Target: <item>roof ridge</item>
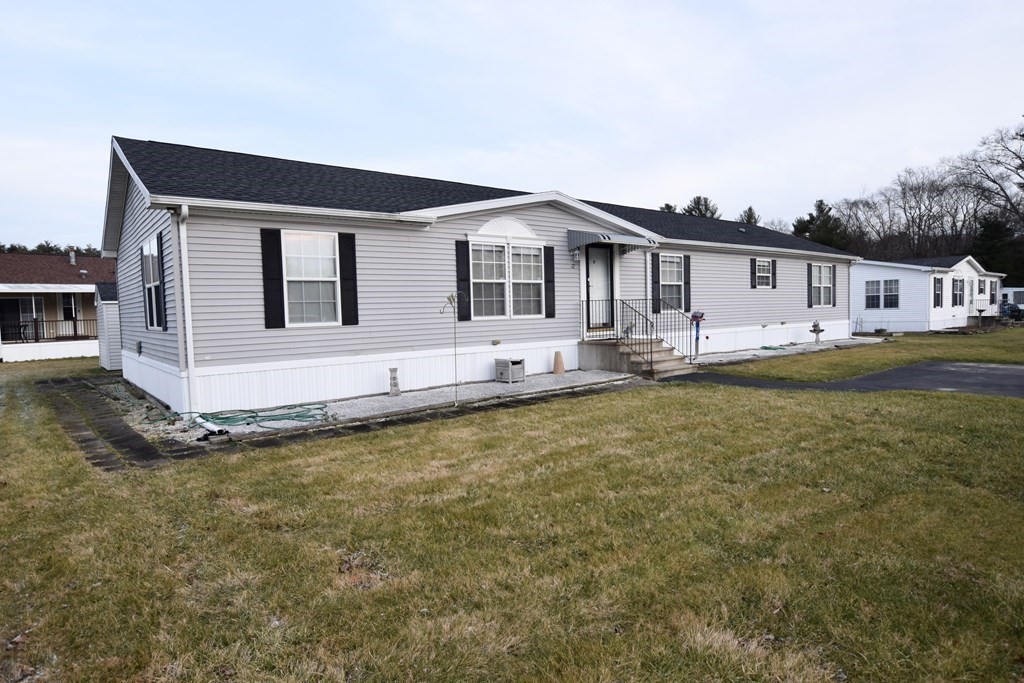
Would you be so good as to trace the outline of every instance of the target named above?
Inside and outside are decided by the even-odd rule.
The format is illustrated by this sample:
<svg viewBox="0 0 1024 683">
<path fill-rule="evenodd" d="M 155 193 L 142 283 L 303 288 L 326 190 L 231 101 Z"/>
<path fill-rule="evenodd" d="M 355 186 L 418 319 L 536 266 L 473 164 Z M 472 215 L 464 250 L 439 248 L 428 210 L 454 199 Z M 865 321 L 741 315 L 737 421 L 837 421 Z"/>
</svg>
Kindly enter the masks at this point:
<svg viewBox="0 0 1024 683">
<path fill-rule="evenodd" d="M 207 147 L 154 140 L 142 140 L 113 135 L 115 141 L 126 141 L 134 143 L 150 144 L 231 155 L 253 159 L 260 159 L 297 164 L 305 166 L 315 166 L 330 169 L 338 169 L 363 173 L 369 173 L 397 178 L 449 184 L 505 192 L 528 194 L 535 194 L 535 192 L 496 187 L 454 180 L 445 180 L 423 176 L 361 168 L 313 161 L 307 161 L 296 159 Z"/>
</svg>

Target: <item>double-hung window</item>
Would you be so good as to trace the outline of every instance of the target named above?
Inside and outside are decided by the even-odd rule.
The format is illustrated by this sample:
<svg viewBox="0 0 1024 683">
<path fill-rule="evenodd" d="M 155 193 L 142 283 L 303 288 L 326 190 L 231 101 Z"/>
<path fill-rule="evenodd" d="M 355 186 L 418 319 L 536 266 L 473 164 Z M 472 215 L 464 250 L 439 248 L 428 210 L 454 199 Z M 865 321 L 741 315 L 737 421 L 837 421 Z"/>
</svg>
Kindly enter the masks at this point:
<svg viewBox="0 0 1024 683">
<path fill-rule="evenodd" d="M 952 306 L 957 307 L 962 307 L 964 304 L 964 280 L 955 278 L 952 281 Z"/>
<path fill-rule="evenodd" d="M 832 266 L 821 264 L 813 264 L 811 272 L 811 300 L 812 306 L 832 306 L 833 296 Z"/>
<path fill-rule="evenodd" d="M 883 308 L 899 308 L 899 279 L 883 280 Z"/>
<path fill-rule="evenodd" d="M 472 243 L 470 249 L 470 266 L 472 301 L 472 313 L 474 318 L 540 316 L 544 314 L 544 256 L 543 247 L 501 244 Z"/>
<path fill-rule="evenodd" d="M 978 294 L 986 294 L 986 279 L 979 279 L 978 284 Z"/>
<path fill-rule="evenodd" d="M 502 245 L 473 244 L 471 250 L 471 261 L 473 317 L 497 317 L 506 315 L 506 247 Z"/>
<path fill-rule="evenodd" d="M 544 282 L 543 265 L 543 249 L 539 247 L 514 246 L 510 247 L 511 269 L 512 299 L 512 316 L 543 315 L 543 286 Z"/>
<path fill-rule="evenodd" d="M 286 284 L 287 312 L 287 325 L 335 324 L 339 322 L 338 236 L 332 233 L 282 231 L 282 251 L 284 262 L 284 277 Z"/>
<path fill-rule="evenodd" d="M 865 282 L 865 309 L 878 309 L 881 305 L 881 297 L 880 280 L 869 280 Z"/>
<path fill-rule="evenodd" d="M 78 316 L 78 308 L 76 304 L 76 295 L 72 293 L 61 293 L 61 301 L 63 320 L 75 320 Z"/>
<path fill-rule="evenodd" d="M 142 246 L 142 263 L 144 290 L 144 303 L 146 328 L 150 330 L 163 330 L 165 321 L 164 300 L 162 277 L 162 265 L 160 261 L 161 250 L 158 241 L 160 237 L 158 233 Z"/>
<path fill-rule="evenodd" d="M 771 259 L 756 259 L 756 288 L 770 288 L 772 285 L 772 264 Z"/>
<path fill-rule="evenodd" d="M 660 259 L 660 297 L 663 302 L 676 309 L 683 310 L 683 257 L 661 254 Z"/>
<path fill-rule="evenodd" d="M 943 304 L 943 279 L 939 277 L 934 278 L 933 293 L 933 308 L 941 308 Z"/>
</svg>

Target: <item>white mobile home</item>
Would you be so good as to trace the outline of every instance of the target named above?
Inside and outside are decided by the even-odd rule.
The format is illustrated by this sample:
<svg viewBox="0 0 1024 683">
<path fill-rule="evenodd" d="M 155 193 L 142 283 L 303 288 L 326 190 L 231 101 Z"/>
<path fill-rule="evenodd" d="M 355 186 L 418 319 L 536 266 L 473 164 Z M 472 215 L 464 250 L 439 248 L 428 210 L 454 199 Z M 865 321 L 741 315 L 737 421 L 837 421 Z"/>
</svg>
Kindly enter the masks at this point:
<svg viewBox="0 0 1024 683">
<path fill-rule="evenodd" d="M 600 362 L 586 346 L 595 340 L 652 340 L 673 346 L 678 356 L 693 355 L 691 313 L 703 310 L 702 350 L 723 351 L 788 342 L 812 341 L 811 324 L 819 320 L 826 340 L 849 337 L 849 254 L 759 227 L 576 199 L 557 192 L 531 193 L 153 142 L 113 138 L 103 243 L 104 255 L 117 256 L 122 366 L 125 377 L 178 410 L 204 411 L 268 406 L 388 392 L 390 368 L 397 368 L 403 390 L 451 384 L 456 354 L 460 381 L 493 380 L 495 359 L 525 358 L 527 374 L 550 372 L 555 352 L 561 352 L 567 370 Z M 456 302 L 454 315 L 441 309 L 452 294 Z M 458 331 L 458 349 L 453 349 L 453 325 Z"/>
<path fill-rule="evenodd" d="M 901 262 L 858 261 L 851 268 L 851 314 L 855 333 L 885 330 L 890 332 L 939 330 L 977 325 L 998 315 L 997 305 L 1002 274 L 987 272 L 972 256 L 956 256 L 909 260 Z"/>
</svg>

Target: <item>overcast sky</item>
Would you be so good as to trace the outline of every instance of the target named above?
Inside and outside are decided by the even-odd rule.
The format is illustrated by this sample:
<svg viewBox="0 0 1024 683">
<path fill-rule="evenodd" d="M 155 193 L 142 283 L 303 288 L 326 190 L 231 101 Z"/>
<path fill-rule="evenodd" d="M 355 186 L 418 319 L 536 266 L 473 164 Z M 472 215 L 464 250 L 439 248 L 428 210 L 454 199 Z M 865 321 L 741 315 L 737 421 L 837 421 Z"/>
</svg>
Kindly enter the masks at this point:
<svg viewBox="0 0 1024 683">
<path fill-rule="evenodd" d="M 1016 125 L 1024 111 L 1024 2 L 1017 0 L 835 2 L 824 0 L 720 2 L 467 0 L 233 3 L 220 8 L 216 2 L 0 3 L 0 81 L 6 101 L 0 109 L 0 242 L 100 243 L 111 134 L 533 191 L 558 190 L 579 198 L 655 208 L 665 202 L 684 204 L 697 193 L 710 196 L 730 219 L 751 203 L 764 218 L 792 219 L 811 210 L 815 199 L 851 197 L 885 184 L 904 167 L 926 165 L 971 148 L 994 128 Z"/>
</svg>

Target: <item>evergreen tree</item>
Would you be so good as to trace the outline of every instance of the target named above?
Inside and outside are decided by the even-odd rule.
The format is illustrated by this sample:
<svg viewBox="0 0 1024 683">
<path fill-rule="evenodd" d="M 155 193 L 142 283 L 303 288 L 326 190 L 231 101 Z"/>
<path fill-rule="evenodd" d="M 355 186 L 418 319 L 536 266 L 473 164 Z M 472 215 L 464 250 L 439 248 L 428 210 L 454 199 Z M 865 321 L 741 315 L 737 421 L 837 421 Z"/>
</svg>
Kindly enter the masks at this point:
<svg viewBox="0 0 1024 683">
<path fill-rule="evenodd" d="M 666 203 L 659 207 L 659 211 L 667 212 L 672 213 L 678 213 L 678 209 L 677 205 L 672 204 Z"/>
<path fill-rule="evenodd" d="M 851 240 L 850 234 L 843 222 L 837 217 L 832 215 L 832 207 L 820 199 L 815 202 L 814 211 L 805 218 L 798 218 L 793 224 L 793 235 L 803 237 L 820 244 L 843 250 L 849 247 Z"/>
<path fill-rule="evenodd" d="M 760 225 L 762 219 L 751 206 L 749 206 L 736 218 L 736 222 L 744 223 L 754 225 Z"/>
<path fill-rule="evenodd" d="M 682 208 L 682 213 L 687 215 L 717 219 L 721 218 L 721 214 L 717 206 L 707 197 L 698 195 L 693 198 L 686 207 Z"/>
</svg>

